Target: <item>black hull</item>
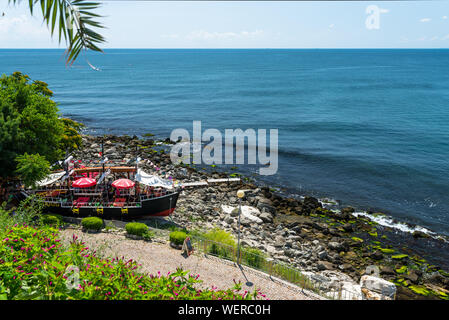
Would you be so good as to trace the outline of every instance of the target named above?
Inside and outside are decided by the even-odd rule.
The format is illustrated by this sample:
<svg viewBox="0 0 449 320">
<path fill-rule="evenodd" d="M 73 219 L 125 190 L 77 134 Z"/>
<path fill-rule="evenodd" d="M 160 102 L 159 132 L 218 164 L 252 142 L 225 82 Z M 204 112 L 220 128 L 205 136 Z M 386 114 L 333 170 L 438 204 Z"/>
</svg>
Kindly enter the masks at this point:
<svg viewBox="0 0 449 320">
<path fill-rule="evenodd" d="M 85 207 L 65 207 L 58 204 L 50 204 L 43 210 L 48 213 L 52 213 L 59 214 L 63 216 L 80 217 L 96 216 L 107 219 L 128 220 L 140 219 L 149 217 L 160 216 L 167 216 L 174 212 L 179 195 L 179 191 L 165 196 L 143 200 L 142 199 L 140 207 Z"/>
</svg>

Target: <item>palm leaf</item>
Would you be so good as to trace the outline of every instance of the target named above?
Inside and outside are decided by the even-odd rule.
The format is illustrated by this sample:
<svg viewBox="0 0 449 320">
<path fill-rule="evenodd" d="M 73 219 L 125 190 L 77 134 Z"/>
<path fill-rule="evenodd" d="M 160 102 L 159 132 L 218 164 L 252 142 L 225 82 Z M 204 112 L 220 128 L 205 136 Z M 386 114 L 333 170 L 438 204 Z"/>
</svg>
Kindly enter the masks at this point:
<svg viewBox="0 0 449 320">
<path fill-rule="evenodd" d="M 104 28 L 102 24 L 95 19 L 102 17 L 93 11 L 101 7 L 100 3 L 87 0 L 28 0 L 29 7 L 31 15 L 34 15 L 34 5 L 40 5 L 43 18 L 53 37 L 56 28 L 58 35 L 59 43 L 61 43 L 63 37 L 67 44 L 66 57 L 66 63 L 71 65 L 76 59 L 82 51 L 90 50 L 94 51 L 103 52 L 99 45 L 105 42 L 105 38 L 92 28 Z M 9 3 L 16 4 L 22 0 L 8 0 Z"/>
</svg>

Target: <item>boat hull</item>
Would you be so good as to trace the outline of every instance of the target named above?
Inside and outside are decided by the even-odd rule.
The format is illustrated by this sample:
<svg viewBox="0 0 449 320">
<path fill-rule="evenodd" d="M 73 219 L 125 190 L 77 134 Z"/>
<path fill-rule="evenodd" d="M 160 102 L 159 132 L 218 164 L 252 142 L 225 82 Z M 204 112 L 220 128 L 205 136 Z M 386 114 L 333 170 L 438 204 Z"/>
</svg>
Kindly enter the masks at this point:
<svg viewBox="0 0 449 320">
<path fill-rule="evenodd" d="M 65 216 L 79 217 L 98 216 L 107 219 L 112 219 L 129 220 L 140 219 L 155 216 L 168 216 L 174 212 L 179 195 L 179 192 L 175 192 L 164 196 L 143 200 L 142 199 L 140 207 L 94 207 L 84 206 L 76 208 L 77 207 L 64 207 L 57 203 L 49 204 L 47 203 L 44 211 L 48 213 L 53 213 Z"/>
</svg>

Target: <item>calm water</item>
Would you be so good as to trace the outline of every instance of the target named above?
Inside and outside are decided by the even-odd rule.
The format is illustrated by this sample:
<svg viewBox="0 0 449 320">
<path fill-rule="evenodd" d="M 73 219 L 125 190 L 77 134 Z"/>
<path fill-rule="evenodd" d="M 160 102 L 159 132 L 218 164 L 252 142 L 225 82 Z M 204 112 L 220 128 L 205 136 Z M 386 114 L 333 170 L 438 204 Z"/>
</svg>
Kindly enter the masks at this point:
<svg viewBox="0 0 449 320">
<path fill-rule="evenodd" d="M 74 68 L 66 69 L 61 50 L 0 50 L 0 73 L 11 73 L 17 70 L 48 83 L 63 114 L 85 122 L 91 133 L 140 134 L 150 132 L 167 137 L 173 128 L 181 127 L 192 131 L 192 120 L 201 120 L 204 128 L 278 128 L 280 149 L 278 175 L 267 178 L 269 182 L 284 186 L 294 193 L 308 192 L 337 199 L 360 208 L 381 210 L 400 220 L 418 224 L 449 236 L 449 50 L 108 50 L 106 54 L 89 56 L 89 62 L 102 70 L 93 71 L 82 57 Z"/>
</svg>

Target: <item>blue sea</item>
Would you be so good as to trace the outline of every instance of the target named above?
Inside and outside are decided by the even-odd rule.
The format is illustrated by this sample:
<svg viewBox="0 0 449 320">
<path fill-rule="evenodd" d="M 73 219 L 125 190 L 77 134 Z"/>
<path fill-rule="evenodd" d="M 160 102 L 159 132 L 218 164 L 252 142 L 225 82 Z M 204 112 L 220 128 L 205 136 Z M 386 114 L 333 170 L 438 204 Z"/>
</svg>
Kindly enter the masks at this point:
<svg viewBox="0 0 449 320">
<path fill-rule="evenodd" d="M 0 73 L 20 71 L 49 84 L 62 114 L 85 123 L 90 133 L 136 134 L 153 133 L 160 137 L 168 137 L 174 128 L 185 128 L 191 132 L 193 120 L 201 120 L 204 128 L 279 129 L 279 169 L 277 175 L 260 177 L 264 182 L 283 187 L 286 192 L 295 195 L 308 194 L 340 200 L 342 204 L 354 206 L 359 210 L 381 211 L 400 221 L 412 223 L 445 235 L 449 234 L 449 50 L 190 50 L 106 50 L 104 54 L 91 54 L 81 57 L 73 67 L 66 67 L 62 50 L 0 50 Z"/>
</svg>

